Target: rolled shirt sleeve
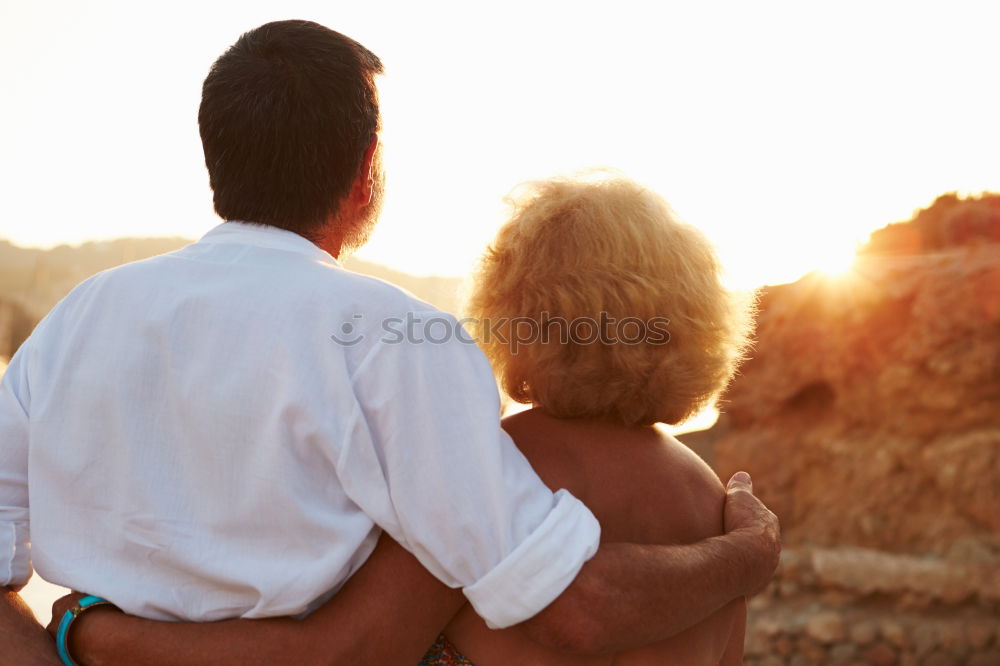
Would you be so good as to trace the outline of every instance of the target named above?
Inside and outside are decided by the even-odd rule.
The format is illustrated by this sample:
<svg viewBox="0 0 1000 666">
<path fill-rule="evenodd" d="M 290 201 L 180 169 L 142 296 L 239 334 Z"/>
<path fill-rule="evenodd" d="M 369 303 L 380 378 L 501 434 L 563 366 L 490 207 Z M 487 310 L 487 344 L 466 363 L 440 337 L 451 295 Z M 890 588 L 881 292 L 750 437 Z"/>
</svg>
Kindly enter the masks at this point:
<svg viewBox="0 0 1000 666">
<path fill-rule="evenodd" d="M 22 349 L 15 355 L 0 382 L 0 586 L 9 586 L 17 590 L 27 583 L 32 573 L 29 545 L 28 478 L 28 418 L 27 411 L 28 389 L 23 364 L 25 350 L 22 344 Z"/>
<path fill-rule="evenodd" d="M 377 341 L 354 373 L 354 388 L 358 403 L 335 462 L 340 480 L 351 499 L 382 528 L 413 553 L 428 570 L 448 586 L 461 587 L 476 611 L 494 628 L 503 628 L 532 617 L 559 596 L 597 549 L 601 528 L 589 510 L 565 490 L 552 494 L 499 425 L 499 397 L 489 363 L 449 314 L 423 312 L 425 336 L 384 337 Z"/>
</svg>

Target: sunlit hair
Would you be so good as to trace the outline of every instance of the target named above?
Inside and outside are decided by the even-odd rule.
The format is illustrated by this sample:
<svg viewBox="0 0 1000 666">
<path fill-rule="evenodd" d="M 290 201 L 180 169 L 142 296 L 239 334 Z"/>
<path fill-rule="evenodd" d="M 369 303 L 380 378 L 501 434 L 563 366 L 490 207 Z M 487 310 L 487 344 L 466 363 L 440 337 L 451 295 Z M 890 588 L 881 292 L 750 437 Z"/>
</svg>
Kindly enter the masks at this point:
<svg viewBox="0 0 1000 666">
<path fill-rule="evenodd" d="M 484 255 L 469 296 L 468 308 L 475 332 L 508 394 L 516 401 L 535 404 L 557 418 L 610 417 L 630 426 L 659 422 L 678 423 L 710 403 L 730 380 L 748 345 L 752 316 L 752 300 L 731 295 L 720 283 L 720 267 L 711 245 L 699 231 L 678 221 L 666 202 L 653 192 L 620 177 L 552 180 L 532 184 L 512 201 L 512 215 Z M 547 343 L 539 336 L 514 348 L 510 341 L 519 331 L 505 321 L 523 316 L 539 323 L 551 318 L 600 320 L 603 310 L 605 319 L 635 317 L 646 323 L 660 317 L 668 319 L 669 341 L 603 344 L 560 341 L 559 331 L 551 331 Z"/>
</svg>

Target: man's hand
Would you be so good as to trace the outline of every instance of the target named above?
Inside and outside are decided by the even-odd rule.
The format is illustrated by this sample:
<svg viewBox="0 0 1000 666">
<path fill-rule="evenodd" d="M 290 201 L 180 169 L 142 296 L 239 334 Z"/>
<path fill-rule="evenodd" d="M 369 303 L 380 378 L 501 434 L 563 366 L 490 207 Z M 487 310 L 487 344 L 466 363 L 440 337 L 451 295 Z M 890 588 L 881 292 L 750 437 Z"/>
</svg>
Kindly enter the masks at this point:
<svg viewBox="0 0 1000 666">
<path fill-rule="evenodd" d="M 757 594 L 768 585 L 779 562 L 781 548 L 779 523 L 777 517 L 758 499 L 753 495 L 751 478 L 746 472 L 740 471 L 733 475 L 727 485 L 727 495 L 724 513 L 724 525 L 727 535 L 738 536 L 745 542 L 747 556 L 754 565 L 750 569 L 756 573 L 750 594 Z"/>
<path fill-rule="evenodd" d="M 74 591 L 58 599 L 53 603 L 51 617 L 50 621 L 46 628 L 50 635 L 55 638 L 61 621 L 66 612 L 72 608 L 81 599 L 88 595 Z"/>
<path fill-rule="evenodd" d="M 585 564 L 572 584 L 546 608 L 519 626 L 536 642 L 558 649 L 585 654 L 598 654 L 636 648 L 669 638 L 701 621 L 735 599 L 757 593 L 770 582 L 779 560 L 780 542 L 778 519 L 753 494 L 749 475 L 740 471 L 729 481 L 724 516 L 726 534 L 685 545 L 649 545 L 603 543 L 594 557 Z"/>
</svg>

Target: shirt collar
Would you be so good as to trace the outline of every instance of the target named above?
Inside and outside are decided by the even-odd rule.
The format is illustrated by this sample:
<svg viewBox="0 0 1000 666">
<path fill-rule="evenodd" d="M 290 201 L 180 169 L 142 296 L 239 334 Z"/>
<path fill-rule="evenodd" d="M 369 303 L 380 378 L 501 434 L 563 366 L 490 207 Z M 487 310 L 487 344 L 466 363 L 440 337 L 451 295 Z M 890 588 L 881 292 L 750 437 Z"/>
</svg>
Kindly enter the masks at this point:
<svg viewBox="0 0 1000 666">
<path fill-rule="evenodd" d="M 333 256 L 302 236 L 290 231 L 269 225 L 234 221 L 226 221 L 213 228 L 200 239 L 198 243 L 242 244 L 294 252 L 322 262 L 340 266 L 339 262 Z"/>
</svg>

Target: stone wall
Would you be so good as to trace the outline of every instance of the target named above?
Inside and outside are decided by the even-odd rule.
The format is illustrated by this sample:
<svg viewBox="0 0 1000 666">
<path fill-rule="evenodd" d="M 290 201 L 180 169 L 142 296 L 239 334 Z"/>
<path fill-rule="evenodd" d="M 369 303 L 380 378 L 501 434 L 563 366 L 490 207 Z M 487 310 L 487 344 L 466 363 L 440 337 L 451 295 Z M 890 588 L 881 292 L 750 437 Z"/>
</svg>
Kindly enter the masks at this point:
<svg viewBox="0 0 1000 666">
<path fill-rule="evenodd" d="M 859 548 L 805 548 L 785 550 L 775 581 L 765 592 L 750 601 L 745 662 L 748 666 L 803 666 L 811 664 L 855 665 L 972 666 L 998 666 L 1000 656 L 1000 560 L 969 562 L 894 554 Z"/>
</svg>

